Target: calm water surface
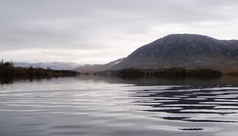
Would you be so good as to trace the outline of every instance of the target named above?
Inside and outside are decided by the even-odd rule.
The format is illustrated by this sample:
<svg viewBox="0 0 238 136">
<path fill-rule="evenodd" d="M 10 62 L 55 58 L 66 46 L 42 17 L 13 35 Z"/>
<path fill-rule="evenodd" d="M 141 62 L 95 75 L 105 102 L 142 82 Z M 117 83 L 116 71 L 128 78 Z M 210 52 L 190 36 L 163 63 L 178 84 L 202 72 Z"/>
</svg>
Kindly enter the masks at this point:
<svg viewBox="0 0 238 136">
<path fill-rule="evenodd" d="M 238 78 L 226 77 L 211 80 L 179 79 L 138 78 L 136 79 L 123 79 L 115 77 L 82 76 L 72 77 L 31 80 L 18 80 L 13 83 L 9 84 L 2 83 L 0 87 L 0 136 L 98 136 L 237 136 L 238 132 Z"/>
</svg>

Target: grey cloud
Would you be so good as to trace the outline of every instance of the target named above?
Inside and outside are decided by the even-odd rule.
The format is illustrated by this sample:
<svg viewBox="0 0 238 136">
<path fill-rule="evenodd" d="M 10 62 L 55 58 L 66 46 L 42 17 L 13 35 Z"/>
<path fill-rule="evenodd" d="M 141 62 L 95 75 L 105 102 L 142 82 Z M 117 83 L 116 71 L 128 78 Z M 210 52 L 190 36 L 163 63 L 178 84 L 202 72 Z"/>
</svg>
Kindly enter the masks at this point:
<svg viewBox="0 0 238 136">
<path fill-rule="evenodd" d="M 111 48 L 121 50 L 127 48 L 128 51 L 121 55 L 123 57 L 138 47 L 164 35 L 177 32 L 203 32 L 208 35 L 220 37 L 223 35 L 217 33 L 225 28 L 232 27 L 233 31 L 229 29 L 233 39 L 237 22 L 238 2 L 235 0 L 224 1 L 226 0 L 152 0 L 148 1 L 144 0 L 61 0 L 2 0 L 0 3 L 0 45 L 1 51 L 48 48 L 51 49 L 58 49 L 91 50 L 106 49 Z M 226 24 L 221 28 L 217 28 L 213 34 L 213 29 L 221 24 Z M 213 24 L 209 26 L 203 24 Z M 198 26 L 202 28 L 197 29 Z M 118 53 L 113 53 L 118 55 Z"/>
</svg>

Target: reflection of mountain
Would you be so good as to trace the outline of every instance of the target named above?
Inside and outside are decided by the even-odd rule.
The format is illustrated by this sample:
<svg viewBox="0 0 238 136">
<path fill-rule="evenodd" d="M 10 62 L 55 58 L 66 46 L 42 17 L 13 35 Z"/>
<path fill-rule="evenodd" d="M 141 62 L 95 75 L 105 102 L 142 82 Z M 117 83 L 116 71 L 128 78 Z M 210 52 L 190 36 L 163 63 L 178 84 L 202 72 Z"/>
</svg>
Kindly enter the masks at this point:
<svg viewBox="0 0 238 136">
<path fill-rule="evenodd" d="M 237 67 L 238 65 L 238 40 L 219 40 L 209 37 L 200 35 L 184 34 L 172 34 L 174 35 L 169 35 L 155 41 L 149 44 L 143 46 L 139 48 L 132 53 L 120 63 L 115 66 L 114 69 L 137 68 L 151 69 L 163 67 L 183 67 L 187 68 L 202 67 L 226 68 Z"/>
<path fill-rule="evenodd" d="M 178 87 L 171 87 L 167 86 L 167 87 L 162 86 L 162 87 L 158 86 L 157 88 L 146 90 L 134 90 L 130 97 L 136 97 L 135 103 L 144 106 L 151 108 L 146 108 L 142 111 L 157 113 L 159 114 L 152 117 L 160 118 L 167 120 L 177 120 L 189 122 L 217 122 L 234 123 L 238 123 L 238 119 L 237 121 L 236 118 L 220 118 L 220 116 L 234 114 L 238 114 L 237 96 L 238 98 L 238 89 L 225 87 L 223 88 L 205 88 L 195 89 L 190 86 Z M 161 114 L 166 113 L 168 114 Z"/>
</svg>

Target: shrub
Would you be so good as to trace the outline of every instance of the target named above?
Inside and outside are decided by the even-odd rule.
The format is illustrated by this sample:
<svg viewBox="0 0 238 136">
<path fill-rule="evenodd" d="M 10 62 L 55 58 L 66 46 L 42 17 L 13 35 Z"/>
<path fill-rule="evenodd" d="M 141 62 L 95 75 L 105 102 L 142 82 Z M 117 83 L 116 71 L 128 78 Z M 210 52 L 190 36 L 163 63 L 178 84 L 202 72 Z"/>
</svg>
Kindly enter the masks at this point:
<svg viewBox="0 0 238 136">
<path fill-rule="evenodd" d="M 215 69 L 207 68 L 194 68 L 196 69 L 191 69 L 187 70 L 187 75 L 190 76 L 211 76 L 218 77 L 223 75 L 224 74 L 220 71 Z"/>
<path fill-rule="evenodd" d="M 132 68 L 128 69 L 124 69 L 120 71 L 119 71 L 117 75 L 120 76 L 144 76 L 145 73 L 144 70 Z"/>
<path fill-rule="evenodd" d="M 14 68 L 14 75 L 27 75 L 27 71 L 26 73 L 23 68 Z"/>
<path fill-rule="evenodd" d="M 186 69 L 182 67 L 172 67 L 170 68 L 160 68 L 153 71 L 152 72 L 151 74 L 155 76 L 186 76 Z"/>
</svg>

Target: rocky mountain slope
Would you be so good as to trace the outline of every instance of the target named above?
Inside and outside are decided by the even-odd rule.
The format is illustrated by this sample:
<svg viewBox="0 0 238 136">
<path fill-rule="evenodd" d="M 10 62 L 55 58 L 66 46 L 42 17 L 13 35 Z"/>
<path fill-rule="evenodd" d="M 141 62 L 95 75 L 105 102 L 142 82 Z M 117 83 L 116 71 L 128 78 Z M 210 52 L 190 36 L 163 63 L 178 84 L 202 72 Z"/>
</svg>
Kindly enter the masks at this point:
<svg viewBox="0 0 238 136">
<path fill-rule="evenodd" d="M 191 34 L 172 34 L 174 35 L 169 35 L 159 39 L 153 42 L 143 46 L 139 48 L 132 53 L 120 63 L 114 66 L 113 69 L 138 68 L 151 69 L 165 67 L 176 67 L 195 68 L 200 67 L 223 68 L 231 68 L 238 67 L 238 40 L 218 40 L 207 36 Z"/>
</svg>

